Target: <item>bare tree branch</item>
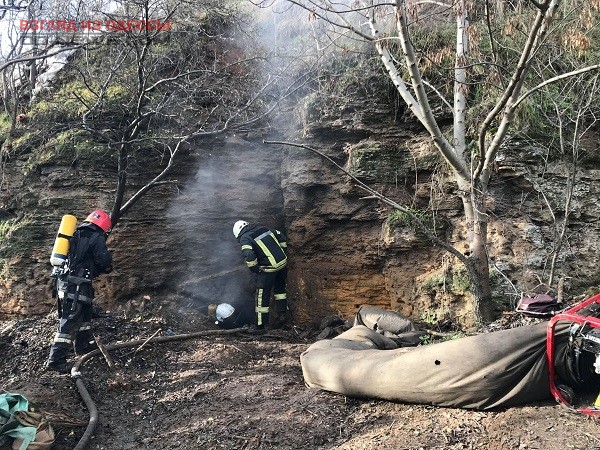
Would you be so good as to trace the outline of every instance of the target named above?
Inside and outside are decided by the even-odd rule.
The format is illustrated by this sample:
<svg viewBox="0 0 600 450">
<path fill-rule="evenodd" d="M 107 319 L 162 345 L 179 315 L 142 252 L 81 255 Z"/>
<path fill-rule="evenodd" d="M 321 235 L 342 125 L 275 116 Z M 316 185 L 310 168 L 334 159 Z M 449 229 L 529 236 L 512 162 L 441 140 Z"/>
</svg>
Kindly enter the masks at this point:
<svg viewBox="0 0 600 450">
<path fill-rule="evenodd" d="M 331 158 L 325 154 L 307 145 L 281 141 L 271 141 L 263 140 L 263 143 L 268 144 L 284 145 L 306 149 L 317 154 L 331 163 L 340 171 L 349 177 L 363 190 L 369 193 L 373 197 L 394 208 L 408 215 L 411 219 L 426 236 L 433 242 L 449 252 L 462 262 L 466 264 L 466 259 L 464 255 L 454 247 L 437 237 L 422 221 L 413 211 L 399 204 L 388 197 L 380 193 L 367 185 L 338 164 Z"/>
<path fill-rule="evenodd" d="M 573 77 L 578 75 L 596 70 L 600 70 L 600 64 L 596 64 L 591 66 L 568 72 L 551 78 L 539 84 L 526 92 L 520 97 L 516 100 L 514 104 L 514 108 L 518 107 L 522 102 L 532 94 L 538 91 L 544 87 L 562 80 Z"/>
<path fill-rule="evenodd" d="M 79 45 L 65 48 L 49 53 L 40 54 L 32 56 L 24 57 L 20 57 L 9 60 L 0 65 L 0 71 L 2 71 L 8 67 L 19 63 L 32 61 L 49 58 L 58 54 L 79 49 L 85 46 L 85 44 L 81 44 Z"/>
</svg>

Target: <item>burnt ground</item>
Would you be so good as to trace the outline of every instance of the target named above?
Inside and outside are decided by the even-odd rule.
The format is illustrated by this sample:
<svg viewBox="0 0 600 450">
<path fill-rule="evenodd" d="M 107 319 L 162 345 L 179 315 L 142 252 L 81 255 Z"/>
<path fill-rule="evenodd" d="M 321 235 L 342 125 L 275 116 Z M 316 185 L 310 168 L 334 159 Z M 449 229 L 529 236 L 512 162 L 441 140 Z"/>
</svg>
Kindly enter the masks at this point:
<svg viewBox="0 0 600 450">
<path fill-rule="evenodd" d="M 141 344 L 111 351 L 114 367 L 110 369 L 102 355 L 93 357 L 82 366 L 82 379 L 98 410 L 100 422 L 86 448 L 109 450 L 142 449 L 444 449 L 600 449 L 600 421 L 568 410 L 552 401 L 486 412 L 392 403 L 378 400 L 356 399 L 307 388 L 304 384 L 299 358 L 301 353 L 317 338 L 319 330 L 294 327 L 288 330 L 274 330 L 264 335 L 243 332 L 232 335 L 202 337 L 173 342 Z M 0 322 L 0 391 L 20 393 L 27 397 L 34 408 L 46 413 L 57 434 L 54 450 L 72 449 L 79 443 L 88 422 L 88 411 L 70 377 L 42 371 L 56 324 L 55 314 L 49 316 Z M 162 307 L 152 311 L 121 313 L 95 320 L 95 331 L 106 345 L 158 336 L 177 335 L 215 328 L 206 316 L 180 309 Z"/>
</svg>

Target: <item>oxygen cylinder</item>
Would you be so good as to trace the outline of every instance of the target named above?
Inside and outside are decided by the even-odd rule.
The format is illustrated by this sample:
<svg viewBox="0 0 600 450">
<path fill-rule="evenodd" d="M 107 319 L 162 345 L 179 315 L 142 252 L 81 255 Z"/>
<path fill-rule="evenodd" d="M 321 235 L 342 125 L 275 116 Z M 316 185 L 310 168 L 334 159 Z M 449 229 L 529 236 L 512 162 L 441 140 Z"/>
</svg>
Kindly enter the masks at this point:
<svg viewBox="0 0 600 450">
<path fill-rule="evenodd" d="M 64 215 L 61 220 L 61 222 L 53 248 L 50 261 L 53 266 L 61 266 L 63 262 L 67 260 L 70 244 L 70 239 L 73 235 L 75 231 L 77 223 L 77 218 L 72 215 Z"/>
</svg>

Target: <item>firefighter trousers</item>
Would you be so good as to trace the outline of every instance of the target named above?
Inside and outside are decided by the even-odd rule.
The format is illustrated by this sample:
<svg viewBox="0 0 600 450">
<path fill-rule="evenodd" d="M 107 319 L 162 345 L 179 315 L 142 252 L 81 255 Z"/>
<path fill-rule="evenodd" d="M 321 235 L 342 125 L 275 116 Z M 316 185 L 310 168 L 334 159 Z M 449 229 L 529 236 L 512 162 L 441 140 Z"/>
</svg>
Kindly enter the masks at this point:
<svg viewBox="0 0 600 450">
<path fill-rule="evenodd" d="M 70 298 L 65 298 L 62 302 L 58 329 L 50 349 L 50 354 L 48 360 L 50 363 L 59 364 L 64 363 L 71 348 L 78 354 L 86 353 L 94 341 L 93 335 L 91 331 L 91 321 L 93 313 L 93 308 L 91 303 L 86 303 Z"/>
<path fill-rule="evenodd" d="M 275 272 L 261 272 L 257 274 L 256 291 L 255 298 L 256 324 L 260 327 L 269 325 L 269 316 L 271 293 L 273 290 L 273 296 L 277 309 L 278 314 L 282 315 L 286 314 L 287 308 L 286 283 L 287 275 L 287 267 Z"/>
</svg>

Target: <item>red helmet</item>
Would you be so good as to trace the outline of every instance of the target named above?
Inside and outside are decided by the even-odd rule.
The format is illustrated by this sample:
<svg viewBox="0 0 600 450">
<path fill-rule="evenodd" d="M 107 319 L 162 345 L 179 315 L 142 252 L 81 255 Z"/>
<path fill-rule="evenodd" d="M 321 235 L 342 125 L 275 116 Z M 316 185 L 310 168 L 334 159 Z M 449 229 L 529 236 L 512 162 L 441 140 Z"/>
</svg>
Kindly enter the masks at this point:
<svg viewBox="0 0 600 450">
<path fill-rule="evenodd" d="M 101 210 L 92 211 L 84 221 L 85 222 L 93 223 L 99 227 L 105 232 L 109 232 L 112 226 L 112 222 L 110 216 L 105 212 Z"/>
</svg>

